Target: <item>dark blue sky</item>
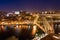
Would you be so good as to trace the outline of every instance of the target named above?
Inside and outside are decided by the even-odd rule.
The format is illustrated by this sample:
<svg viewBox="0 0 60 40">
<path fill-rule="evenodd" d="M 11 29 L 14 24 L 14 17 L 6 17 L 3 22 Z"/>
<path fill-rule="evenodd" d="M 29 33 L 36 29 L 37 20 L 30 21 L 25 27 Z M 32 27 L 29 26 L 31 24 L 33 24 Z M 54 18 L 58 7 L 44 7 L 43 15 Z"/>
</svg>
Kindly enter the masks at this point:
<svg viewBox="0 0 60 40">
<path fill-rule="evenodd" d="M 32 11 L 36 11 L 47 10 L 60 10 L 60 0 L 0 0 L 0 10 L 7 11 L 20 10 Z"/>
</svg>

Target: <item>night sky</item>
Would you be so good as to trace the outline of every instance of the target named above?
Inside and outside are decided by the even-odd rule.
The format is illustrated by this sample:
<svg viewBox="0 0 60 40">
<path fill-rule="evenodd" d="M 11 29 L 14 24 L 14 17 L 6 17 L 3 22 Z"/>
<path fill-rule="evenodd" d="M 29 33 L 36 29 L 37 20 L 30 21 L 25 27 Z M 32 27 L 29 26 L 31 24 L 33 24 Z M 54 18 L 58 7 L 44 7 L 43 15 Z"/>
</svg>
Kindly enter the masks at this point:
<svg viewBox="0 0 60 40">
<path fill-rule="evenodd" d="M 0 0 L 0 10 L 7 11 L 16 11 L 20 10 L 31 11 L 38 11 L 51 10 L 60 10 L 60 0 Z"/>
</svg>

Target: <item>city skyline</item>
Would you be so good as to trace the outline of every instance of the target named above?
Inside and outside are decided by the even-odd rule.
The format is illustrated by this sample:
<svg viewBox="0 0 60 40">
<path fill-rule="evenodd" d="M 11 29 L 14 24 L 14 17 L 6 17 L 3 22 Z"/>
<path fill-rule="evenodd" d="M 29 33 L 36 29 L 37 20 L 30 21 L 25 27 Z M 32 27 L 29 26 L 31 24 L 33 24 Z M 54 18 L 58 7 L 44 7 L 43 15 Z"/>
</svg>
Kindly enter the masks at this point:
<svg viewBox="0 0 60 40">
<path fill-rule="evenodd" d="M 0 10 L 5 11 L 15 11 L 13 10 L 17 11 L 19 10 L 32 11 L 39 11 L 52 10 L 60 10 L 60 7 L 59 3 L 60 5 L 60 0 L 0 0 Z"/>
</svg>

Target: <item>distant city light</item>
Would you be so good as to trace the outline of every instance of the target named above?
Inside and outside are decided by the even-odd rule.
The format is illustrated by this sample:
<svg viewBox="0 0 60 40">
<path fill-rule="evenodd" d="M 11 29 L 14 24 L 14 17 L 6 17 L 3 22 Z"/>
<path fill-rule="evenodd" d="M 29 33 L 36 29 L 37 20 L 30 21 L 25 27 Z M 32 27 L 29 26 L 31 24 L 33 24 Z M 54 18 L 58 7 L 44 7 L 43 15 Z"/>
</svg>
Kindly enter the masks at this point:
<svg viewBox="0 0 60 40">
<path fill-rule="evenodd" d="M 15 11 L 15 14 L 19 14 L 20 12 L 19 11 Z"/>
<path fill-rule="evenodd" d="M 14 14 L 11 12 L 7 13 L 10 14 Z"/>
<path fill-rule="evenodd" d="M 47 11 L 44 12 L 47 13 Z"/>
<path fill-rule="evenodd" d="M 8 12 L 6 16 L 8 17 L 10 14 L 14 14 L 12 12 L 9 12 L 9 14 Z"/>
<path fill-rule="evenodd" d="M 42 14 L 44 13 L 43 11 Z"/>
<path fill-rule="evenodd" d="M 52 16 L 47 16 L 48 18 L 52 18 Z"/>
<path fill-rule="evenodd" d="M 5 15 L 8 17 L 9 15 L 10 14 Z"/>
</svg>

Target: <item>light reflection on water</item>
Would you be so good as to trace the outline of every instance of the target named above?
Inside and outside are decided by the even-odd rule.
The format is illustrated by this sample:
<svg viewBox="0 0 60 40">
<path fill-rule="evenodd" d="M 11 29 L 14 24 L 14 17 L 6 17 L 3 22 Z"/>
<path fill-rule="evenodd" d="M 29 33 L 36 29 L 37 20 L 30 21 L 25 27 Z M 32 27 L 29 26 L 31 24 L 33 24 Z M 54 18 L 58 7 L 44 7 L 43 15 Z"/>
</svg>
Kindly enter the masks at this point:
<svg viewBox="0 0 60 40">
<path fill-rule="evenodd" d="M 24 27 L 21 27 L 17 25 L 16 26 L 12 25 L 9 27 L 8 25 L 4 25 L 4 28 L 6 31 L 11 29 L 11 30 L 14 31 L 14 33 L 17 37 L 20 33 L 21 32 L 21 29 L 24 29 L 27 28 L 27 31 L 31 31 L 32 29 L 34 29 L 34 32 L 36 28 L 35 28 L 35 26 L 34 27 L 33 26 L 32 27 L 29 25 L 25 27 L 25 26 Z M 26 32 L 26 36 L 28 32 Z M 16 29 L 14 29 L 16 27 Z M 13 28 L 14 30 L 12 30 Z M 10 28 L 10 29 L 7 29 Z M 17 26 L 17 27 L 16 26 Z M 24 31 L 25 31 L 25 30 Z M 24 33 L 24 32 L 23 32 Z M 31 33 L 31 32 L 30 32 Z M 8 33 L 9 34 L 9 33 Z M 33 34 L 34 35 L 34 34 Z"/>
<path fill-rule="evenodd" d="M 27 31 L 33 30 L 33 29 L 35 30 L 35 27 L 31 27 L 30 25 L 25 27 L 22 26 L 22 27 L 17 25 L 15 27 L 14 25 L 9 26 L 9 25 L 3 25 L 3 27 L 4 29 L 2 29 L 7 31 L 11 29 L 11 30 L 13 29 L 15 33 L 20 33 L 22 28 L 22 29 L 24 28 L 27 29 Z M 9 28 L 11 28 L 9 29 Z M 32 28 L 34 28 L 32 29 Z M 16 29 L 15 29 L 16 28 Z"/>
</svg>

